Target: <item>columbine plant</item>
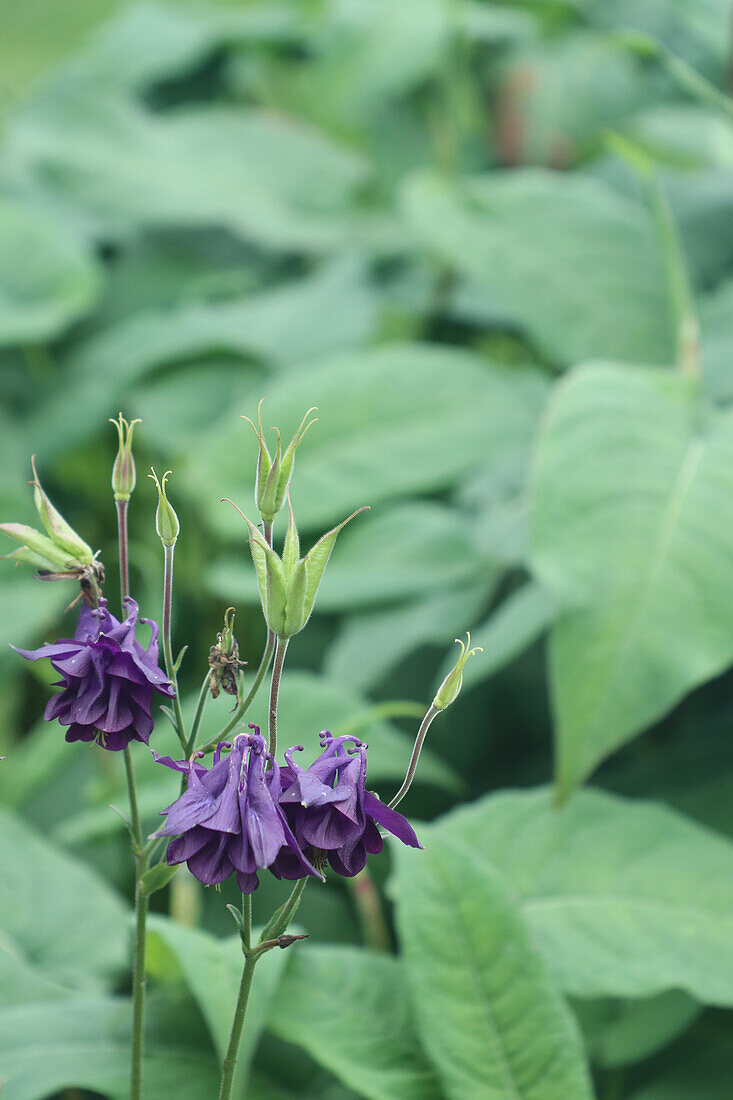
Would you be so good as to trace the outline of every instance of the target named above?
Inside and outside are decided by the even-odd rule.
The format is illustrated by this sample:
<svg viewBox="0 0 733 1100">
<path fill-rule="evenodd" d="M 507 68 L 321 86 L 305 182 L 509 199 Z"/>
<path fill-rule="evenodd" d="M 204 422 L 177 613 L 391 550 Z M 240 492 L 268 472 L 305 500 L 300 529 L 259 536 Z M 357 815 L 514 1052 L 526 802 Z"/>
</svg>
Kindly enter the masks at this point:
<svg viewBox="0 0 733 1100">
<path fill-rule="evenodd" d="M 183 862 L 200 882 L 210 887 L 234 876 L 242 896 L 241 908 L 229 907 L 241 937 L 244 964 L 229 1043 L 222 1067 L 219 1100 L 229 1100 L 255 964 L 262 955 L 275 948 L 286 948 L 303 937 L 286 933 L 309 879 L 323 881 L 327 872 L 352 878 L 364 869 L 369 854 L 381 852 L 385 830 L 410 847 L 422 847 L 411 825 L 395 808 L 410 788 L 429 725 L 459 695 L 464 665 L 473 652 L 469 641 L 423 717 L 404 782 L 388 806 L 367 788 L 367 745 L 356 737 L 320 731 L 320 755 L 306 768 L 297 759 L 304 746 L 290 745 L 278 760 L 278 694 L 289 639 L 307 625 L 329 557 L 341 530 L 358 512 L 322 536 L 303 557 L 289 493 L 296 450 L 312 422 L 309 411 L 283 453 L 278 432 L 274 456 L 269 453 L 264 437 L 259 406 L 256 432 L 259 448 L 254 497 L 262 525 L 256 525 L 237 508 L 245 522 L 268 633 L 264 653 L 247 695 L 242 694 L 244 666 L 234 632 L 234 608 L 228 608 L 207 665 L 191 727 L 184 722 L 176 678 L 185 648 L 174 663 L 171 645 L 174 551 L 181 527 L 167 494 L 168 471 L 161 479 L 151 472 L 158 496 L 156 530 L 163 546 L 163 608 L 161 637 L 165 672 L 158 665 L 158 624 L 140 616 L 129 586 L 127 513 L 137 480 L 131 442 L 136 421 L 114 420 L 120 444 L 111 477 L 117 516 L 123 617 L 115 618 L 103 594 L 105 575 L 99 558 L 52 505 L 32 465 L 35 503 L 44 532 L 16 523 L 0 524 L 0 530 L 21 544 L 8 558 L 36 566 L 36 576 L 44 580 L 75 579 L 81 591 L 70 607 L 83 600 L 73 637 L 19 653 L 32 662 L 47 657 L 59 675 L 61 691 L 48 700 L 44 717 L 67 726 L 67 741 L 86 741 L 124 756 L 130 804 L 129 828 L 135 869 L 135 932 L 132 995 L 133 1002 L 131 1100 L 141 1098 L 145 1011 L 145 954 L 148 899 Z M 172 703 L 166 710 L 181 744 L 181 760 L 151 752 L 155 761 L 181 775 L 180 797 L 162 811 L 163 825 L 148 838 L 144 837 L 138 808 L 131 745 L 148 742 L 154 730 L 153 702 L 159 695 Z M 252 898 L 262 872 L 269 872 L 277 878 L 295 882 L 289 895 L 268 920 L 256 944 L 252 936 Z M 221 690 L 235 699 L 234 713 L 211 743 L 196 747 L 207 697 L 217 697 Z M 241 723 L 272 663 L 267 738 L 257 726 Z M 281 555 L 273 548 L 273 525 L 286 500 L 290 516 Z M 147 647 L 135 635 L 139 622 L 151 628 Z M 162 862 L 152 860 L 162 838 L 170 838 Z"/>
</svg>

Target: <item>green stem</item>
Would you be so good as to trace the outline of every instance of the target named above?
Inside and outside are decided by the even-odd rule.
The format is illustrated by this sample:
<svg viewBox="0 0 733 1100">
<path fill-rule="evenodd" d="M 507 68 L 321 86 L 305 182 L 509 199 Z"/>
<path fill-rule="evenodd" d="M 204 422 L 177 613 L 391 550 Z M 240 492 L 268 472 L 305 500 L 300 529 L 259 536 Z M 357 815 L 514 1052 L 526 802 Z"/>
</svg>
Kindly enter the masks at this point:
<svg viewBox="0 0 733 1100">
<path fill-rule="evenodd" d="M 431 704 L 422 721 L 417 734 L 412 754 L 405 778 L 400 788 L 389 804 L 390 809 L 396 807 L 406 795 L 412 783 L 418 764 L 425 737 L 432 722 L 440 710 Z"/>
<path fill-rule="evenodd" d="M 177 679 L 172 655 L 171 636 L 174 546 L 164 545 L 164 582 L 162 634 L 164 661 L 167 675 L 174 688 L 173 706 L 177 727 L 177 732 L 182 749 L 186 752 L 187 746 L 184 722 L 180 702 Z"/>
<path fill-rule="evenodd" d="M 273 664 L 270 695 L 268 729 L 269 734 L 268 743 L 268 751 L 274 758 L 277 750 L 277 715 L 279 690 L 283 667 L 289 640 L 278 636 Z"/>
<path fill-rule="evenodd" d="M 252 980 L 258 956 L 254 954 L 246 954 L 228 1046 L 223 1062 L 219 1096 L 219 1100 L 231 1100 L 233 1082 Z M 242 939 L 244 948 L 249 950 L 251 935 L 251 897 L 243 894 L 242 907 L 243 928 Z"/>
<path fill-rule="evenodd" d="M 186 758 L 189 758 L 195 747 L 196 740 L 208 698 L 209 694 L 211 671 L 209 670 L 206 674 L 201 687 L 194 716 L 185 751 Z"/>
<path fill-rule="evenodd" d="M 137 797 L 132 756 L 129 744 L 123 750 L 129 798 L 135 870 L 135 929 L 132 986 L 133 1009 L 130 1090 L 130 1100 L 140 1100 L 142 1093 L 142 1076 L 144 1043 L 146 979 L 145 974 L 147 898 L 142 889 L 142 879 L 146 869 L 147 858 L 143 843 L 142 827 Z M 117 510 L 121 594 L 123 601 L 129 594 L 128 539 L 127 523 L 128 501 L 117 501 Z"/>
<path fill-rule="evenodd" d="M 275 635 L 268 629 L 266 644 L 252 687 L 244 700 L 240 703 L 232 717 L 222 729 L 201 751 L 205 753 L 213 751 L 219 741 L 225 739 L 241 720 L 255 697 L 268 670 L 275 644 Z M 268 545 L 272 547 L 273 524 L 263 522 L 263 535 Z"/>
</svg>

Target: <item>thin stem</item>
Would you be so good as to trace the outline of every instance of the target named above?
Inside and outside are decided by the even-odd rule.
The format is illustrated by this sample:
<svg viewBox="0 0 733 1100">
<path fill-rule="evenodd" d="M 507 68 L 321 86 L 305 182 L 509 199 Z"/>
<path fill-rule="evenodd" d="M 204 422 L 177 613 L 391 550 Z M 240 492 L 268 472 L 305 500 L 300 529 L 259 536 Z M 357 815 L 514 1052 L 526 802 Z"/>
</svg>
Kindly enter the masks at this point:
<svg viewBox="0 0 733 1100">
<path fill-rule="evenodd" d="M 269 725 L 268 752 L 274 757 L 277 750 L 277 714 L 279 690 L 284 662 L 289 640 L 278 636 L 272 673 L 269 708 Z"/>
<path fill-rule="evenodd" d="M 135 867 L 135 931 L 132 987 L 133 1011 L 130 1100 L 140 1100 L 142 1087 L 142 1069 L 144 1042 L 146 977 L 145 976 L 147 896 L 142 889 L 142 878 L 146 870 L 147 860 L 142 841 L 142 829 L 137 798 L 132 757 L 129 745 L 124 748 L 124 757 L 129 795 Z"/>
<path fill-rule="evenodd" d="M 206 674 L 201 687 L 194 716 L 185 751 L 187 759 L 190 756 L 195 747 L 196 740 L 208 698 L 209 692 L 211 673 L 210 669 Z"/>
<path fill-rule="evenodd" d="M 142 1077 L 144 1042 L 146 977 L 145 978 L 147 896 L 142 889 L 142 880 L 147 864 L 147 857 L 143 842 L 142 827 L 137 796 L 132 755 L 128 743 L 123 752 L 128 790 L 133 841 L 133 854 L 135 869 L 135 929 L 132 986 L 133 1011 L 130 1086 L 130 1100 L 140 1100 L 142 1093 Z M 117 501 L 118 536 L 121 596 L 123 600 L 129 595 L 128 538 L 127 523 L 128 501 Z"/>
<path fill-rule="evenodd" d="M 424 717 L 419 728 L 414 745 L 412 754 L 405 778 L 400 788 L 389 804 L 390 809 L 396 807 L 406 795 L 412 783 L 416 770 L 425 738 L 431 723 L 440 711 L 437 707 L 431 704 Z"/>
<path fill-rule="evenodd" d="M 230 1100 L 232 1092 L 235 1071 L 252 980 L 256 963 L 259 956 L 255 954 L 245 954 L 244 964 L 229 1042 L 223 1063 L 219 1095 L 219 1100 Z M 242 894 L 242 916 L 243 920 L 242 941 L 245 949 L 249 951 L 251 935 L 251 896 Z"/>
<path fill-rule="evenodd" d="M 127 518 L 129 501 L 117 500 L 116 504 L 118 524 L 119 563 L 121 596 L 122 601 L 129 596 L 129 575 Z"/>
<path fill-rule="evenodd" d="M 177 679 L 172 655 L 171 636 L 172 604 L 174 546 L 164 545 L 164 581 L 162 633 L 164 660 L 168 677 L 174 687 L 173 708 L 176 719 L 178 738 L 185 753 L 187 746 L 184 722 L 180 702 Z"/>
</svg>

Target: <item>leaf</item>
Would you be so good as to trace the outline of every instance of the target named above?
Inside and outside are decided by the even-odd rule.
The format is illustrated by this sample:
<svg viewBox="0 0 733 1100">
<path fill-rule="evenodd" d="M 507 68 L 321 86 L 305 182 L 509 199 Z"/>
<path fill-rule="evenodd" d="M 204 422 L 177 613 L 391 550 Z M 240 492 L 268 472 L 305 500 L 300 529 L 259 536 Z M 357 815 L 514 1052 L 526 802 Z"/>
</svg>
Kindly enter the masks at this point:
<svg viewBox="0 0 733 1100">
<path fill-rule="evenodd" d="M 41 211 L 6 199 L 0 199 L 0 346 L 24 343 L 40 343 L 58 335 L 90 309 L 96 299 L 99 288 L 99 274 L 91 255 L 71 237 L 64 227 Z"/>
<path fill-rule="evenodd" d="M 166 887 L 178 870 L 178 865 L 171 866 L 163 862 L 155 865 L 149 868 L 142 877 L 141 884 L 142 890 L 144 894 L 149 895 L 158 891 Z"/>
<path fill-rule="evenodd" d="M 731 317 L 733 306 L 733 281 L 728 280 L 717 287 L 714 293 L 702 297 L 700 301 L 700 322 L 702 330 L 702 359 L 704 370 L 704 381 L 706 390 L 714 400 L 728 404 L 733 400 L 733 372 L 731 372 L 731 341 L 733 337 L 733 324 Z"/>
<path fill-rule="evenodd" d="M 202 1012 L 219 1056 L 222 1061 L 227 1048 L 243 965 L 243 958 L 239 935 L 220 939 L 202 930 L 185 927 L 165 917 L 155 916 L 149 919 L 149 934 L 159 936 L 174 954 L 182 970 L 185 981 Z M 268 952 L 259 960 L 248 1004 L 247 1023 L 240 1048 L 235 1076 L 235 1094 L 242 1092 L 266 1020 L 270 1002 L 281 976 L 287 952 L 276 950 Z"/>
<path fill-rule="evenodd" d="M 21 956 L 44 970 L 51 979 L 76 986 L 97 987 L 123 965 L 126 956 L 128 911 L 116 894 L 89 868 L 48 843 L 12 814 L 0 808 L 0 880 L 3 884 L 4 901 L 0 915 L 0 930 L 17 943 Z"/>
<path fill-rule="evenodd" d="M 521 898 L 521 908 L 538 945 L 564 990 L 578 997 L 649 997 L 673 989 L 682 989 L 704 1004 L 733 1005 L 733 844 L 670 809 L 649 803 L 633 802 L 594 790 L 581 791 L 562 809 L 554 809 L 549 791 L 541 789 L 527 792 L 507 792 L 485 798 L 441 820 L 448 837 L 470 846 L 476 860 L 485 861 L 501 872 Z"/>
<path fill-rule="evenodd" d="M 479 553 L 467 522 L 456 510 L 435 502 L 413 501 L 376 510 L 364 516 L 340 537 L 337 551 L 328 566 L 316 603 L 316 611 L 345 611 L 371 604 L 430 593 L 440 586 L 477 581 L 490 572 L 490 566 Z M 257 599 L 251 568 L 236 559 L 225 559 L 212 566 L 207 575 L 207 585 L 215 595 L 231 599 Z M 307 556 L 309 583 L 315 579 L 311 556 Z M 329 532 L 330 544 L 325 544 L 329 554 L 335 540 L 334 532 Z M 323 557 L 323 539 L 316 544 Z"/>
<path fill-rule="evenodd" d="M 456 478 L 479 463 L 494 460 L 530 441 L 535 419 L 547 391 L 540 374 L 530 370 L 506 370 L 473 353 L 454 348 L 408 343 L 361 351 L 294 368 L 278 375 L 266 392 L 268 414 L 279 426 L 285 439 L 295 431 L 306 409 L 317 404 L 319 421 L 299 450 L 296 463 L 297 494 L 293 501 L 300 531 L 341 519 L 352 509 L 416 493 L 449 487 Z M 238 470 L 251 468 L 256 461 L 257 443 L 231 413 L 211 434 L 194 445 L 183 472 L 184 484 L 200 503 L 206 522 L 226 535 L 237 537 L 240 531 L 231 515 L 215 502 L 208 488 L 214 479 L 224 495 L 241 500 L 242 488 Z M 250 414 L 251 406 L 237 411 Z"/>
<path fill-rule="evenodd" d="M 126 999 L 76 997 L 24 1005 L 0 1010 L 0 1079 L 3 1083 L 3 1100 L 44 1100 L 68 1087 L 86 1088 L 114 1100 L 127 1100 L 129 1093 L 131 1009 Z M 181 1100 L 196 1100 L 216 1094 L 218 1070 L 209 1054 L 190 1046 L 150 1043 L 146 1045 L 144 1069 L 146 1093 L 151 1096 L 174 1095 Z"/>
<path fill-rule="evenodd" d="M 488 620 L 471 631 L 471 647 L 481 647 L 466 665 L 463 671 L 463 690 L 495 674 L 521 654 L 541 636 L 553 620 L 557 612 L 556 601 L 545 588 L 535 582 L 529 581 L 509 595 L 490 616 Z M 451 648 L 436 679 L 439 684 L 455 664 L 455 650 Z"/>
<path fill-rule="evenodd" d="M 397 870 L 392 888 L 397 902 L 397 920 L 420 1036 L 441 1076 L 446 1095 L 454 1100 L 478 1097 L 487 1100 L 590 1100 L 592 1091 L 580 1040 L 569 1010 L 554 985 L 547 966 L 536 951 L 520 913 L 499 876 L 461 845 L 447 842 L 439 829 L 424 831 L 425 852 L 397 849 Z"/>
<path fill-rule="evenodd" d="M 660 364 L 673 360 L 672 327 L 663 272 L 645 209 L 597 179 L 579 174 L 553 173 L 527 169 L 463 178 L 455 185 L 423 171 L 408 179 L 403 192 L 404 210 L 426 247 L 472 283 L 481 312 L 478 320 L 517 324 L 548 355 L 564 366 L 591 356 Z"/>
<path fill-rule="evenodd" d="M 335 682 L 340 682 L 360 690 L 368 690 L 419 646 L 430 643 L 441 644 L 470 625 L 488 602 L 499 579 L 487 569 L 485 578 L 432 594 L 428 591 L 416 601 L 370 612 L 349 615 L 336 638 L 326 653 L 324 672 Z"/>
<path fill-rule="evenodd" d="M 670 1044 L 690 1026 L 702 1012 L 701 1005 L 677 989 L 653 997 L 632 1001 L 601 1000 L 576 1002 L 574 1006 L 579 1016 L 586 1046 L 592 1061 L 598 1065 L 610 1068 L 629 1065 L 648 1057 Z"/>
<path fill-rule="evenodd" d="M 368 175 L 368 167 L 358 155 L 340 147 L 298 119 L 255 108 L 203 105 L 179 107 L 174 111 L 150 112 L 138 101 L 100 92 L 97 81 L 57 81 L 8 126 L 8 156 L 23 164 L 27 173 L 54 179 L 54 197 L 74 216 L 96 221 L 105 232 L 117 235 L 136 227 L 199 228 L 223 227 L 240 238 L 267 248 L 318 254 L 344 242 L 353 220 L 349 215 L 349 202 Z"/>
<path fill-rule="evenodd" d="M 317 947 L 309 945 L 294 955 L 270 1009 L 267 1026 L 279 1037 L 304 1048 L 308 1054 L 360 1095 L 373 1100 L 437 1100 L 441 1096 L 435 1073 L 419 1045 L 400 963 L 389 955 L 348 947 Z M 340 1033 L 348 1036 L 348 1043 L 334 1042 L 333 1032 L 323 1023 L 338 1020 Z"/>
<path fill-rule="evenodd" d="M 729 1100 L 731 1076 L 733 1072 L 729 1029 L 726 1022 L 713 1023 L 696 1028 L 685 1041 L 668 1053 L 659 1068 L 657 1079 L 631 1094 L 630 1100 Z"/>
<path fill-rule="evenodd" d="M 336 736 L 350 731 L 350 725 L 369 709 L 369 704 L 363 696 L 323 676 L 299 670 L 291 671 L 285 670 L 279 694 L 278 740 L 283 747 L 302 743 L 306 750 L 297 757 L 304 767 L 321 752 L 317 735 L 326 727 Z M 358 736 L 368 743 L 368 785 L 372 790 L 376 784 L 401 782 L 408 766 L 414 740 L 387 721 L 374 721 L 359 727 Z M 416 780 L 433 784 L 445 789 L 456 790 L 460 782 L 450 766 L 428 750 L 423 750 Z M 261 694 L 253 705 L 251 720 L 266 728 L 267 701 Z"/>
<path fill-rule="evenodd" d="M 702 407 L 693 381 L 669 372 L 593 364 L 577 369 L 556 392 L 537 446 L 531 505 L 532 568 L 540 581 L 568 606 L 551 632 L 550 665 L 556 727 L 559 793 L 565 797 L 609 753 L 663 715 L 692 688 L 724 670 L 733 658 L 733 591 L 729 582 L 733 529 L 726 519 L 733 509 L 733 417 Z"/>
</svg>

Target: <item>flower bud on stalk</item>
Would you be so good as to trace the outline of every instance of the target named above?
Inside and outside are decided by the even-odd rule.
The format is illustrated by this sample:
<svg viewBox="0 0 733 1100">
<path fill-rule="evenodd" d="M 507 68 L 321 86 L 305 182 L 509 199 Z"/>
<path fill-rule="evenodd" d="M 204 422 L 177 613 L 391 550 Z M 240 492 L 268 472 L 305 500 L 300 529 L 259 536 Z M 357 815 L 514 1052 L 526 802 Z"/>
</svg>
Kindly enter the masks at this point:
<svg viewBox="0 0 733 1100">
<path fill-rule="evenodd" d="M 305 415 L 297 431 L 282 456 L 279 430 L 274 427 L 277 437 L 276 455 L 271 456 L 265 442 L 262 426 L 261 412 L 262 400 L 258 407 L 258 426 L 247 416 L 240 417 L 251 424 L 259 445 L 255 494 L 255 501 L 262 520 L 268 524 L 272 523 L 284 504 L 293 469 L 295 452 L 311 425 L 316 422 L 317 418 L 308 421 L 309 415 L 317 409 L 313 406 Z"/>
<path fill-rule="evenodd" d="M 467 645 L 459 639 L 454 639 L 461 647 L 461 653 L 455 665 L 442 682 L 433 701 L 433 706 L 438 710 L 444 710 L 453 703 L 461 691 L 463 678 L 463 670 L 469 658 L 478 652 L 483 652 L 483 647 L 470 648 L 470 633 L 467 631 Z"/>
<path fill-rule="evenodd" d="M 151 466 L 152 473 L 148 475 L 154 482 L 158 492 L 158 505 L 156 513 L 156 531 L 164 547 L 174 547 L 180 530 L 180 526 L 177 515 L 167 499 L 166 490 L 166 483 L 172 471 L 166 471 L 161 481 Z"/>
<path fill-rule="evenodd" d="M 96 606 L 100 594 L 99 587 L 104 581 L 104 569 L 89 546 L 72 528 L 53 504 L 40 483 L 33 456 L 31 460 L 33 475 L 34 502 L 45 533 L 26 525 L 15 523 L 0 524 L 0 531 L 20 543 L 20 547 L 6 556 L 16 562 L 22 561 L 36 567 L 38 578 L 43 580 L 78 579 L 82 590 L 78 599 L 84 597 L 90 607 Z"/>
<path fill-rule="evenodd" d="M 117 427 L 119 442 L 118 452 L 114 462 L 111 482 L 115 501 L 129 501 L 130 497 L 136 486 L 136 470 L 132 450 L 132 442 L 134 427 L 140 420 L 126 421 L 120 412 L 118 419 L 109 419 Z"/>
</svg>

